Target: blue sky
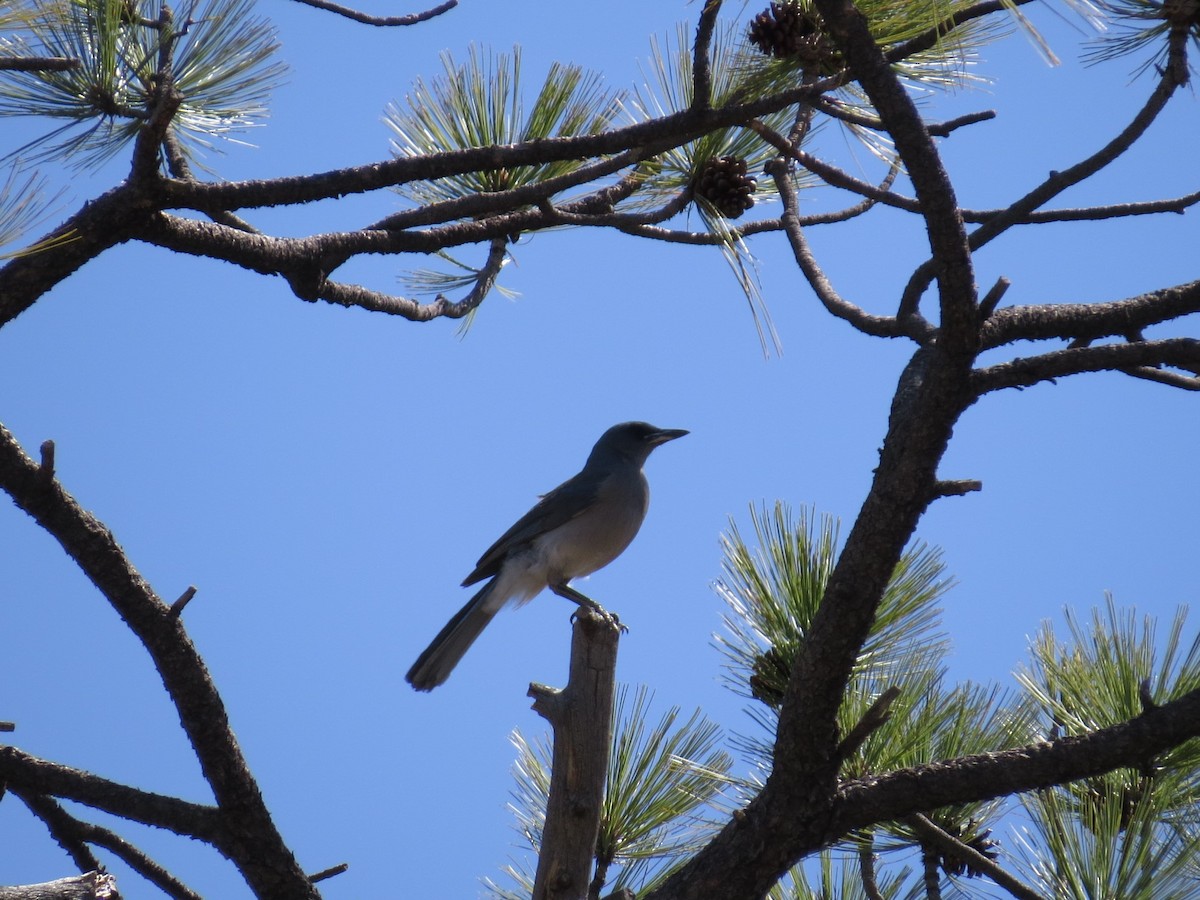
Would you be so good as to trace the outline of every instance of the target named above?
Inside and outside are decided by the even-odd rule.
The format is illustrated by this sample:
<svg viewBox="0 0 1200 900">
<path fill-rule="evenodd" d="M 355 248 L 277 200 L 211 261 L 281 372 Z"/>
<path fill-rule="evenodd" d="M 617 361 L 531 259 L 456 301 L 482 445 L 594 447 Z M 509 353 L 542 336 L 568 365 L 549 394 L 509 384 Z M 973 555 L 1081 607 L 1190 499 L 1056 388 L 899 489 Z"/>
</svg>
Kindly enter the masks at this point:
<svg viewBox="0 0 1200 900">
<path fill-rule="evenodd" d="M 30 451 L 54 438 L 61 482 L 112 529 L 142 573 L 166 599 L 198 586 L 185 618 L 223 693 L 233 722 L 283 834 L 310 872 L 346 861 L 351 870 L 323 886 L 327 898 L 362 897 L 399 880 L 407 897 L 470 897 L 519 850 L 509 811 L 511 730 L 543 731 L 524 694 L 529 681 L 562 682 L 567 658 L 569 603 L 549 595 L 499 617 L 443 689 L 417 696 L 402 680 L 410 662 L 468 595 L 457 586 L 484 548 L 541 494 L 577 470 L 597 436 L 612 423 L 637 418 L 692 433 L 654 453 L 647 468 L 654 498 L 643 532 L 621 559 L 579 586 L 629 624 L 620 652 L 620 680 L 650 685 L 660 706 L 701 707 L 730 732 L 750 727 L 739 700 L 720 685 L 721 659 L 710 638 L 721 625 L 719 536 L 733 518 L 749 533 L 749 507 L 780 500 L 852 521 L 869 483 L 897 375 L 911 348 L 857 335 L 822 312 L 777 235 L 752 243 L 783 352 L 764 359 L 745 301 L 716 250 L 653 244 L 604 233 L 558 232 L 523 238 L 501 280 L 520 297 L 490 296 L 465 337 L 454 322 L 419 323 L 297 301 L 281 281 L 138 245 L 120 246 L 91 263 L 0 332 L 0 419 Z M 1110 374 L 987 397 L 963 416 L 941 475 L 983 480 L 983 492 L 935 504 L 918 535 L 939 548 L 958 584 L 944 602 L 953 677 L 1006 684 L 1040 622 L 1115 599 L 1163 620 L 1197 596 L 1195 452 L 1200 440 L 1194 395 Z M 437 75 L 444 48 L 462 59 L 473 40 L 504 51 L 519 41 L 531 83 L 557 58 L 600 70 L 614 89 L 635 86 L 650 40 L 697 13 L 695 3 L 491 4 L 466 1 L 448 16 L 410 30 L 375 31 L 291 4 L 270 3 L 291 72 L 254 144 L 207 161 L 228 179 L 295 174 L 386 158 L 389 135 L 381 111 L 419 76 Z M 55 543 L 11 504 L 1 504 L 0 718 L 18 723 L 12 742 L 31 753 L 164 793 L 210 799 L 147 655 Z M 984 51 L 990 87 L 931 98 L 933 118 L 992 108 L 999 116 L 940 143 L 964 206 L 998 207 L 1103 144 L 1130 119 L 1152 87 L 1126 60 L 1083 69 L 1074 21 L 1039 7 L 1030 13 L 1064 62 L 1050 68 L 1020 33 Z M 1011 278 L 1006 303 L 1107 301 L 1195 278 L 1196 212 L 1185 215 L 1017 229 L 977 256 L 979 284 Z M 810 238 L 840 291 L 869 309 L 888 313 L 925 249 L 921 220 L 883 209 L 846 227 L 814 229 Z M 1187 153 L 1200 137 L 1194 96 L 1184 91 L 1141 146 L 1059 206 L 1155 199 L 1196 190 Z M 69 861 L 11 797 L 0 805 L 0 885 L 67 875 Z M 231 868 L 210 851 L 121 822 L 114 825 L 206 896 L 245 897 Z M 398 208 L 393 194 L 249 216 L 264 227 L 295 234 L 366 224 Z M 84 176 L 45 171 L 68 190 L 63 212 L 121 178 L 120 165 Z M 384 289 L 422 260 L 373 260 L 354 275 Z M 852 172 L 874 173 L 869 157 L 829 130 L 821 146 Z M 155 894 L 114 864 L 129 899 Z M 845 204 L 830 188 L 805 196 L 815 209 Z M 6 136 L 32 133 L 9 121 Z"/>
</svg>

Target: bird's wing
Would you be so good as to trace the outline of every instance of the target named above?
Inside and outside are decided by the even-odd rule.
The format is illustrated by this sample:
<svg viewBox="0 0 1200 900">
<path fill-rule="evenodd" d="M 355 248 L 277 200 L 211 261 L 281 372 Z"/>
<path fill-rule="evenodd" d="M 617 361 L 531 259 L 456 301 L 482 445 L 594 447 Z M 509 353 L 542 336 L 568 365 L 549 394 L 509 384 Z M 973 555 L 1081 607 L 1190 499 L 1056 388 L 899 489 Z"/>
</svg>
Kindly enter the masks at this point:
<svg viewBox="0 0 1200 900">
<path fill-rule="evenodd" d="M 580 472 L 540 498 L 539 502 L 507 530 L 479 559 L 475 568 L 461 584 L 467 586 L 497 574 L 505 558 L 513 551 L 522 549 L 539 536 L 553 530 L 587 511 L 596 501 L 602 479 L 586 472 Z"/>
</svg>

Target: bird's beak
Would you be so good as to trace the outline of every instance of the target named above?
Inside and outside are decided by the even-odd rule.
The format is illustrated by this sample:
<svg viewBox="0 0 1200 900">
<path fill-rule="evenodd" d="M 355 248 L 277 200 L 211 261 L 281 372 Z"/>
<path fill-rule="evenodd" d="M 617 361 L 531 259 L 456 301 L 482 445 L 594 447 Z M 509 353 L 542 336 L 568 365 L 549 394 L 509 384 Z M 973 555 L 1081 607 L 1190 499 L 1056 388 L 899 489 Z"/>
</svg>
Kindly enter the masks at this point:
<svg viewBox="0 0 1200 900">
<path fill-rule="evenodd" d="M 689 431 L 681 429 L 661 429 L 647 437 L 649 442 L 652 446 L 657 446 L 667 442 L 689 434 Z"/>
</svg>

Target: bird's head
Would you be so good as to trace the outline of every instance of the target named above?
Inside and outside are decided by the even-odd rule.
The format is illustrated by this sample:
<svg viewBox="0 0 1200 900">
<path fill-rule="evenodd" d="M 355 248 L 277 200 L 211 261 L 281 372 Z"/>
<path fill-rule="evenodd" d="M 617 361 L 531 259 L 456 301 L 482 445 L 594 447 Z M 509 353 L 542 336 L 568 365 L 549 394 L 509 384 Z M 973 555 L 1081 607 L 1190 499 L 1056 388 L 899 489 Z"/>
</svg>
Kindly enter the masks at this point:
<svg viewBox="0 0 1200 900">
<path fill-rule="evenodd" d="M 643 464 L 655 447 L 688 434 L 687 430 L 658 428 L 645 422 L 634 421 L 622 423 L 609 428 L 596 443 L 588 459 L 589 466 L 596 462 L 615 460 L 627 460 L 639 465 Z"/>
</svg>

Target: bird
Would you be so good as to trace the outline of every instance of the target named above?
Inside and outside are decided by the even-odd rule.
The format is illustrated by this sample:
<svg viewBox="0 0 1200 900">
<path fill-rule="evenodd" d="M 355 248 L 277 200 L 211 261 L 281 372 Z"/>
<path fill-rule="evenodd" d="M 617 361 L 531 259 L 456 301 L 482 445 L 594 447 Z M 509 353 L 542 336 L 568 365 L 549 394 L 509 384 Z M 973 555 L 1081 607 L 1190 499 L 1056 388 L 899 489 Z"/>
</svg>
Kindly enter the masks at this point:
<svg viewBox="0 0 1200 900">
<path fill-rule="evenodd" d="M 581 471 L 545 495 L 481 555 L 474 569 L 461 584 L 465 587 L 490 579 L 451 619 L 409 669 L 405 679 L 416 691 L 429 691 L 442 684 L 497 612 L 510 601 L 520 606 L 547 588 L 558 595 L 598 611 L 598 604 L 569 585 L 570 580 L 588 575 L 611 563 L 627 548 L 639 531 L 648 509 L 649 487 L 642 469 L 651 452 L 658 446 L 688 434 L 687 430 L 658 428 L 640 420 L 613 425 L 599 437 Z"/>
</svg>

